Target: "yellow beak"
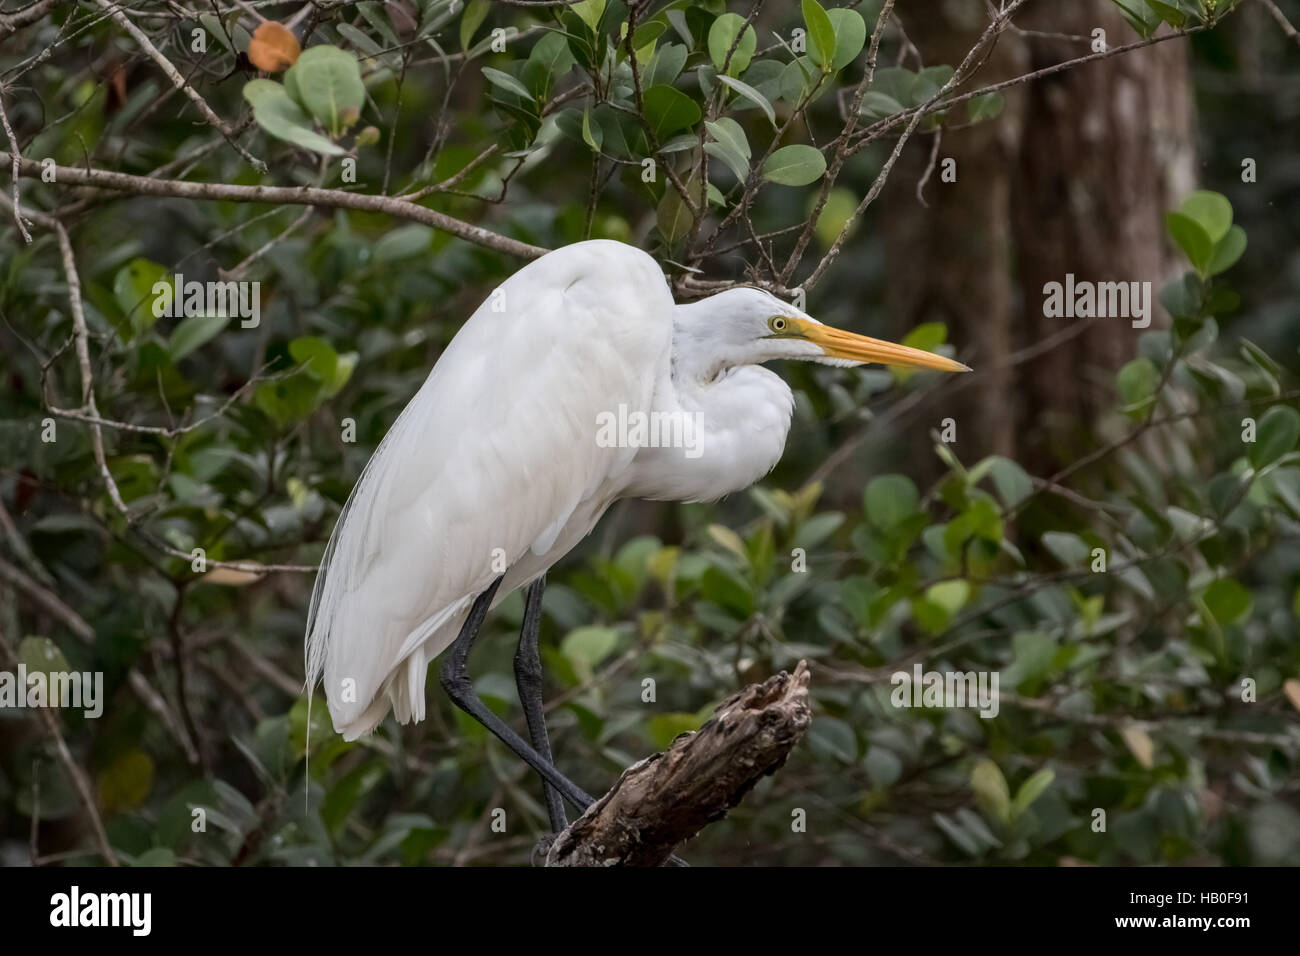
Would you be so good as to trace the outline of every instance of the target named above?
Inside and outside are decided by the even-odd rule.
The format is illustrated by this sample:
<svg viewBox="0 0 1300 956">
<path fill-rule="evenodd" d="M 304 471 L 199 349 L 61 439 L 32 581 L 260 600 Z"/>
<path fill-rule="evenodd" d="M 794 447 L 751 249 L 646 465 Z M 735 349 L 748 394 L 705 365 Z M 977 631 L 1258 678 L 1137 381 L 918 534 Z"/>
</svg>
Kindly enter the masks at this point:
<svg viewBox="0 0 1300 956">
<path fill-rule="evenodd" d="M 888 365 L 930 369 L 953 372 L 970 372 L 970 368 L 963 364 L 931 352 L 852 333 L 828 326 L 802 322 L 798 328 L 806 339 L 821 347 L 829 357 Z"/>
</svg>

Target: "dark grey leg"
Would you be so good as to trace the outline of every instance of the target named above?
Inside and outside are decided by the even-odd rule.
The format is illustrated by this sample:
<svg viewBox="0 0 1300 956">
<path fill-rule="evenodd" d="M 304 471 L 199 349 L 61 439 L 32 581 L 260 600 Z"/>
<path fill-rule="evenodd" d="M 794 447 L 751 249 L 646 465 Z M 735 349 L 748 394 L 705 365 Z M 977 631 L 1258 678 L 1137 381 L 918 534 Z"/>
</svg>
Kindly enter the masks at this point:
<svg viewBox="0 0 1300 956">
<path fill-rule="evenodd" d="M 524 619 L 514 663 L 517 690 L 527 723 L 532 746 L 546 762 L 554 764 L 545 719 L 542 689 L 542 672 L 539 648 L 539 636 L 542 599 L 546 577 L 542 575 L 531 583 L 526 591 Z M 568 826 L 563 801 L 559 792 L 543 778 L 542 783 L 547 811 L 553 833 L 558 834 Z"/>
<path fill-rule="evenodd" d="M 493 733 L 577 809 L 583 811 L 594 802 L 593 798 L 564 777 L 547 757 L 540 754 L 491 711 L 473 691 L 467 668 L 469 655 L 502 578 L 497 578 L 489 588 L 476 599 L 458 637 L 451 647 L 441 672 L 441 684 L 455 705 L 467 713 Z"/>
</svg>

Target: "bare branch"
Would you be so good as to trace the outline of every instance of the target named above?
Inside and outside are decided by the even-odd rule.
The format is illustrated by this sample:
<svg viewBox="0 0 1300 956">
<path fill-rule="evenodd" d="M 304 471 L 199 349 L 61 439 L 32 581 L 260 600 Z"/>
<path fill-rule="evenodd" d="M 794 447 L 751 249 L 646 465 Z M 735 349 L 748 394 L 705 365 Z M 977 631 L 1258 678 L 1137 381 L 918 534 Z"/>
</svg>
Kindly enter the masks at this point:
<svg viewBox="0 0 1300 956">
<path fill-rule="evenodd" d="M 55 181 L 62 184 L 89 186 L 139 195 L 253 203 L 275 203 L 349 209 L 385 213 L 401 219 L 422 223 L 449 233 L 467 241 L 506 254 L 528 259 L 537 258 L 549 251 L 462 221 L 400 197 L 384 196 L 313 187 L 246 186 L 161 179 L 110 171 L 61 166 L 54 166 Z M 20 159 L 20 174 L 30 178 L 40 177 L 41 165 L 32 160 Z M 0 162 L 11 162 L 14 155 L 0 150 Z"/>
</svg>

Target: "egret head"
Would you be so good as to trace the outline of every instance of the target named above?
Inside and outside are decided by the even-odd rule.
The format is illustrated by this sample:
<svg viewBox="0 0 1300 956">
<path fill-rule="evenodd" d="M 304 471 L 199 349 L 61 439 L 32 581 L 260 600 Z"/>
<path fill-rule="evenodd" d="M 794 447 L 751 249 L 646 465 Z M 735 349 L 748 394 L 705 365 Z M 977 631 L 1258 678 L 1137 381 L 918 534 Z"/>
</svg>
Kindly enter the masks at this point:
<svg viewBox="0 0 1300 956">
<path fill-rule="evenodd" d="M 742 364 L 758 364 L 778 359 L 792 359 L 845 367 L 871 363 L 948 371 L 971 371 L 967 366 L 938 354 L 837 329 L 826 325 L 763 290 L 745 287 L 728 290 L 679 309 L 677 336 L 694 346 L 701 360 L 719 369 Z"/>
</svg>

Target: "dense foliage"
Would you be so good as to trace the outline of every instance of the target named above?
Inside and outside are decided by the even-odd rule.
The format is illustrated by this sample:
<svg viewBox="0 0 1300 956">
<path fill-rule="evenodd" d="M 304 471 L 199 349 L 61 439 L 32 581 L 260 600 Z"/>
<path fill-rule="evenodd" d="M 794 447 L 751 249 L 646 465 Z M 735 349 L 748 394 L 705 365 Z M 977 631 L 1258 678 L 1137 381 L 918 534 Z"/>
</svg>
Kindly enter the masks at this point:
<svg viewBox="0 0 1300 956">
<path fill-rule="evenodd" d="M 1264 206 L 1198 190 L 1166 220 L 1188 271 L 1158 292 L 1165 312 L 1112 377 L 1113 410 L 1088 425 L 1094 451 L 1053 474 L 1032 475 L 1011 459 L 963 454 L 962 425 L 979 412 L 954 392 L 939 406 L 923 483 L 916 462 L 860 453 L 862 428 L 881 434 L 937 377 L 876 369 L 783 368 L 799 400 L 787 459 L 759 488 L 714 505 L 623 502 L 550 577 L 542 634 L 556 762 L 584 788 L 600 794 L 625 767 L 699 724 L 738 687 L 808 659 L 815 720 L 788 765 L 681 853 L 696 863 L 1149 862 L 1300 863 L 1297 762 L 1300 758 L 1300 430 L 1294 356 L 1278 315 L 1295 313 L 1295 287 L 1257 295 L 1233 276 L 1260 276 L 1295 231 Z M 0 259 L 4 391 L 0 393 L 0 644 L 30 668 L 104 671 L 107 703 L 101 719 L 58 711 L 52 724 L 93 786 L 94 815 L 38 713 L 0 709 L 0 850 L 6 860 L 96 861 L 93 814 L 122 863 L 522 863 L 547 824 L 536 779 L 433 689 L 428 722 L 344 744 L 314 698 L 309 769 L 301 639 L 315 561 L 362 466 L 462 321 L 521 260 L 498 246 L 457 239 L 417 213 L 90 190 L 37 173 L 19 181 L 33 241 L 22 241 L 9 203 Z M 125 27 L 93 4 L 59 4 L 8 42 L 0 94 L 25 160 L 200 183 L 309 186 L 386 196 L 547 249 L 592 236 L 624 239 L 656 253 L 682 297 L 746 279 L 805 299 L 809 313 L 864 331 L 881 282 L 879 250 L 861 219 L 879 189 L 913 189 L 882 174 L 913 131 L 996 121 L 1001 93 L 979 91 L 976 62 L 907 70 L 880 0 L 832 9 L 809 0 L 758 16 L 747 4 L 597 0 L 557 7 L 405 0 L 311 4 L 299 23 L 292 4 L 238 4 L 183 17 L 184 3 L 127 11 L 267 172 L 259 172 L 171 83 Z M 260 281 L 260 319 L 155 316 L 153 286 L 174 276 Z M 999 712 L 896 706 L 893 673 L 997 672 Z M 523 604 L 515 594 L 493 616 L 472 665 L 478 689 L 502 714 L 519 719 L 510 662 Z M 1135 40 L 1218 25 L 1235 5 L 1204 0 L 1122 0 Z M 908 344 L 946 350 L 947 329 L 926 324 Z M 1212 110 L 1205 120 L 1227 137 L 1235 118 Z M 66 228 L 80 296 L 58 242 Z M 259 28 L 252 7 L 293 25 Z M 1228 331 L 1247 321 L 1267 348 Z"/>
</svg>

